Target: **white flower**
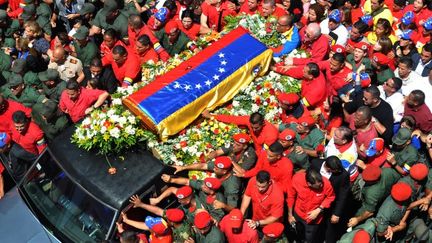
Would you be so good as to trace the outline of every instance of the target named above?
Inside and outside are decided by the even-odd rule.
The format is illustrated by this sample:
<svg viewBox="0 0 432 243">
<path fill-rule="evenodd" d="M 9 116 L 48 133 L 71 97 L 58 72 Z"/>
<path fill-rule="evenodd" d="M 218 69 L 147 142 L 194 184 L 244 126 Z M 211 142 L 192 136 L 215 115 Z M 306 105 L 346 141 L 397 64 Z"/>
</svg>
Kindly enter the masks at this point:
<svg viewBox="0 0 432 243">
<path fill-rule="evenodd" d="M 237 107 L 241 104 L 239 102 L 234 100 L 232 103 L 233 107 Z"/>
<path fill-rule="evenodd" d="M 135 128 L 134 128 L 130 125 L 125 128 L 125 132 L 130 135 L 134 135 L 135 133 Z"/>
<path fill-rule="evenodd" d="M 178 143 L 177 142 L 174 146 L 174 148 L 178 150 L 179 149 L 181 148 L 180 144 Z"/>
<path fill-rule="evenodd" d="M 116 139 L 120 137 L 120 130 L 116 127 L 114 127 L 114 128 L 110 130 L 110 135 L 115 138 L 116 138 Z"/>
<path fill-rule="evenodd" d="M 117 115 L 112 115 L 111 117 L 110 115 L 110 119 L 113 123 L 117 123 L 118 122 L 120 117 Z"/>
<path fill-rule="evenodd" d="M 107 113 L 108 118 L 109 117 L 112 117 L 115 113 L 116 112 L 115 109 L 109 109 Z"/>
<path fill-rule="evenodd" d="M 187 152 L 190 154 L 195 155 L 197 153 L 197 149 L 196 146 L 187 146 Z"/>
<path fill-rule="evenodd" d="M 91 124 L 91 119 L 88 117 L 84 119 L 82 123 L 83 126 L 87 126 Z"/>
<path fill-rule="evenodd" d="M 262 30 L 258 31 L 258 35 L 263 36 L 267 35 L 266 34 L 266 33 L 265 29 L 260 29 Z M 265 26 L 261 27 L 264 28 L 265 28 Z"/>
<path fill-rule="evenodd" d="M 153 141 L 149 141 L 147 144 L 148 147 L 150 148 L 154 148 L 157 144 L 157 143 Z"/>
<path fill-rule="evenodd" d="M 302 58 L 306 58 L 307 56 L 307 55 L 304 51 L 301 55 Z"/>
<path fill-rule="evenodd" d="M 102 126 L 100 130 L 101 135 L 102 134 L 106 133 L 107 129 L 105 126 Z"/>
<path fill-rule="evenodd" d="M 182 166 L 184 165 L 183 161 L 176 161 L 175 163 L 177 164 L 175 165 Z"/>
<path fill-rule="evenodd" d="M 128 116 L 128 122 L 131 124 L 135 124 L 136 122 L 136 118 L 135 117 L 131 115 L 132 116 Z"/>
<path fill-rule="evenodd" d="M 116 98 L 112 100 L 112 104 L 115 105 L 122 105 L 122 100 L 120 98 Z"/>
<path fill-rule="evenodd" d="M 128 93 L 129 95 L 133 93 L 134 92 L 134 88 L 132 86 L 128 86 L 126 90 L 127 91 L 127 95 Z"/>
<path fill-rule="evenodd" d="M 127 119 L 124 117 L 119 117 L 118 122 L 121 127 L 124 127 L 125 123 L 126 125 Z"/>
<path fill-rule="evenodd" d="M 254 112 L 258 112 L 259 108 L 259 106 L 258 105 L 254 103 L 253 105 L 252 103 L 251 111 Z"/>
</svg>

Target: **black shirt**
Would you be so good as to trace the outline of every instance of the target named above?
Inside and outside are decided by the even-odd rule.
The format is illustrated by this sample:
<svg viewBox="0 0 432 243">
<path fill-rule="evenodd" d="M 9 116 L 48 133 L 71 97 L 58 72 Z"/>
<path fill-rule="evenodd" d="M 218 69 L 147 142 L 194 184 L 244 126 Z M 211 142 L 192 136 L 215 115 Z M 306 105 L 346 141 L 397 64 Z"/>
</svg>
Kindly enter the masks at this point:
<svg viewBox="0 0 432 243">
<path fill-rule="evenodd" d="M 114 74 L 111 67 L 109 66 L 103 68 L 100 74 L 97 78 L 99 82 L 97 88 L 103 90 L 107 91 L 108 93 L 113 94 L 117 89 L 119 83 Z M 87 85 L 87 81 L 91 79 L 92 77 L 89 67 L 85 67 L 83 71 L 85 76 L 84 80 L 81 84 L 85 87 Z"/>
</svg>

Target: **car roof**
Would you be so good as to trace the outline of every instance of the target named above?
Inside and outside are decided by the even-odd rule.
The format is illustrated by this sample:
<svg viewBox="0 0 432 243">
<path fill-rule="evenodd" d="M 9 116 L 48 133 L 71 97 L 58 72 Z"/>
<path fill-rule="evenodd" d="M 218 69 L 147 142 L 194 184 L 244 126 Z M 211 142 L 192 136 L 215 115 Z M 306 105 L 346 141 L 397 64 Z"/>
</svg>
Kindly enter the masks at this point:
<svg viewBox="0 0 432 243">
<path fill-rule="evenodd" d="M 71 137 L 75 129 L 74 125 L 67 129 L 50 143 L 48 150 L 56 161 L 73 180 L 98 199 L 116 209 L 120 210 L 128 203 L 130 195 L 142 193 L 155 183 L 166 168 L 164 164 L 144 148 L 135 148 L 128 151 L 121 156 L 108 156 L 110 163 L 116 168 L 117 172 L 112 175 L 108 173 L 109 166 L 106 160 L 105 156 L 97 154 L 97 150 L 89 152 L 79 148 L 71 142 Z"/>
</svg>

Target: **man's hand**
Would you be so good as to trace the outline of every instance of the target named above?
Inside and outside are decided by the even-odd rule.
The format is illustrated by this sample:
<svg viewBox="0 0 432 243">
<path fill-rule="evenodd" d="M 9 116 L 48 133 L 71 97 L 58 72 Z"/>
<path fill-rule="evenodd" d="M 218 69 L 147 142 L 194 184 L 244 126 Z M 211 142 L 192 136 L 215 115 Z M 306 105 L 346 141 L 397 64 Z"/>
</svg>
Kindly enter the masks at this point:
<svg viewBox="0 0 432 243">
<path fill-rule="evenodd" d="M 298 154 L 303 154 L 304 152 L 303 148 L 300 146 L 296 146 L 295 148 L 295 152 Z"/>
<path fill-rule="evenodd" d="M 123 221 L 128 220 L 128 218 L 126 214 L 127 213 L 121 212 L 121 220 Z"/>
<path fill-rule="evenodd" d="M 194 239 L 190 237 L 183 242 L 185 243 L 195 243 Z"/>
<path fill-rule="evenodd" d="M 226 204 L 217 200 L 216 199 L 213 203 L 214 210 L 215 209 L 224 209 L 226 205 Z"/>
<path fill-rule="evenodd" d="M 233 168 L 234 174 L 236 177 L 244 177 L 245 171 L 243 168 L 239 167 L 238 168 L 236 167 Z"/>
<path fill-rule="evenodd" d="M 390 164 L 394 166 L 396 163 L 395 157 L 394 154 L 389 152 L 386 159 Z"/>
<path fill-rule="evenodd" d="M 166 183 L 170 183 L 171 177 L 171 176 L 166 174 L 162 174 L 161 179 Z"/>
<path fill-rule="evenodd" d="M 316 208 L 316 209 L 309 212 L 308 211 L 308 215 L 306 219 L 310 220 L 311 221 L 315 220 L 321 212 L 321 209 L 320 208 Z"/>
<path fill-rule="evenodd" d="M 175 174 L 179 173 L 179 172 L 183 171 L 184 168 L 181 166 L 175 165 L 171 166 L 176 169 L 174 173 Z"/>
<path fill-rule="evenodd" d="M 85 112 L 86 115 L 93 111 L 95 109 L 92 107 L 90 107 L 86 109 Z"/>
<path fill-rule="evenodd" d="M 134 208 L 140 207 L 143 204 L 141 200 L 138 196 L 139 195 L 132 195 L 129 200 L 130 203 L 132 203 Z"/>
<path fill-rule="evenodd" d="M 289 57 L 291 58 L 286 58 L 284 62 L 286 66 L 292 66 L 293 64 L 293 58 Z"/>
<path fill-rule="evenodd" d="M 289 213 L 288 217 L 288 221 L 290 224 L 291 225 L 296 222 L 296 221 L 295 217 L 291 214 L 291 216 Z"/>
<path fill-rule="evenodd" d="M 387 240 L 391 241 L 393 236 L 393 231 L 391 226 L 387 226 L 389 227 L 387 228 L 385 236 L 386 240 Z"/>
<path fill-rule="evenodd" d="M 256 229 L 258 225 L 257 226 L 257 221 L 252 220 L 250 219 L 246 219 L 246 221 L 248 225 L 251 229 Z"/>
<path fill-rule="evenodd" d="M 154 205 L 153 206 L 158 204 L 160 201 L 158 198 L 150 198 L 149 201 L 150 205 Z"/>
<path fill-rule="evenodd" d="M 430 198 L 426 197 L 423 198 L 419 200 L 421 200 L 421 205 L 419 205 L 419 209 L 422 211 L 426 211 L 429 207 L 431 200 Z"/>
<path fill-rule="evenodd" d="M 201 116 L 207 119 L 210 119 L 214 116 L 212 115 L 211 115 L 209 110 L 204 110 L 201 115 L 203 115 Z"/>
<path fill-rule="evenodd" d="M 350 219 L 348 223 L 348 228 L 353 227 L 355 227 L 359 222 L 357 218 L 355 217 L 354 217 Z"/>
<path fill-rule="evenodd" d="M 330 219 L 331 223 L 335 224 L 339 222 L 340 217 L 335 215 L 332 215 L 331 217 L 331 221 Z"/>
<path fill-rule="evenodd" d="M 358 167 L 364 170 L 366 167 L 366 165 L 364 161 L 359 159 L 357 159 L 356 162 L 357 167 Z"/>
<path fill-rule="evenodd" d="M 116 222 L 117 230 L 119 234 L 120 232 L 120 234 L 124 232 L 123 224 L 118 222 Z"/>
</svg>

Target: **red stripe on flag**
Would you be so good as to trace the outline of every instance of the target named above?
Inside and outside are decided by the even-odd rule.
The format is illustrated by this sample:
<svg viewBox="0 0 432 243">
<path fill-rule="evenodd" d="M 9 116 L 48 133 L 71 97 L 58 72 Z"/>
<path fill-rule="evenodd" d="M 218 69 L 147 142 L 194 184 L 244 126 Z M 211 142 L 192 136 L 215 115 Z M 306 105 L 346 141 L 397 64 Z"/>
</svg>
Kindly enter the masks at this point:
<svg viewBox="0 0 432 243">
<path fill-rule="evenodd" d="M 228 34 L 224 36 L 219 40 L 215 42 L 210 46 L 201 51 L 199 54 L 192 57 L 164 75 L 157 78 L 151 83 L 142 88 L 138 91 L 134 93 L 127 98 L 133 103 L 137 105 L 143 100 L 150 96 L 171 83 L 177 80 L 178 78 L 191 71 L 205 61 L 210 57 L 240 37 L 248 32 L 243 28 L 239 27 Z"/>
</svg>

